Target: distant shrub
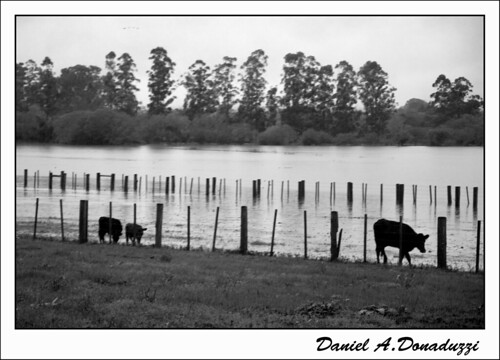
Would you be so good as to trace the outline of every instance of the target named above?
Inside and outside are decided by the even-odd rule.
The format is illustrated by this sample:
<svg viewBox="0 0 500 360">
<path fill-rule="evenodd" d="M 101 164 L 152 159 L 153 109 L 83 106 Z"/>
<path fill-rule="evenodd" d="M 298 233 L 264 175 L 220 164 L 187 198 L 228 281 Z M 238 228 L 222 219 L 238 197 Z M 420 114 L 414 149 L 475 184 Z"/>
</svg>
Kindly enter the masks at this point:
<svg viewBox="0 0 500 360">
<path fill-rule="evenodd" d="M 109 110 L 101 109 L 94 111 L 76 111 L 58 117 L 53 121 L 54 135 L 54 140 L 59 143 L 72 144 L 101 145 L 113 145 L 134 143 L 140 141 L 140 135 L 137 130 L 136 121 L 126 114 Z"/>
<path fill-rule="evenodd" d="M 449 132 L 443 129 L 432 129 L 429 133 L 429 135 L 430 145 L 435 146 L 441 146 L 446 145 L 446 141 L 448 140 L 449 136 Z"/>
<path fill-rule="evenodd" d="M 351 133 L 341 133 L 336 135 L 333 139 L 333 143 L 336 145 L 343 145 L 341 146 L 350 145 L 357 145 L 358 143 L 357 134 L 353 132 L 349 132 Z"/>
<path fill-rule="evenodd" d="M 280 126 L 276 125 L 270 127 L 263 132 L 258 135 L 258 143 L 264 145 L 287 145 L 291 144 L 295 142 L 297 138 L 297 133 L 291 126 L 287 125 L 282 125 Z"/>
<path fill-rule="evenodd" d="M 257 135 L 257 131 L 251 128 L 251 126 L 247 124 L 233 124 L 229 126 L 231 138 L 231 143 L 237 144 L 241 144 L 250 143 L 254 142 Z"/>
<path fill-rule="evenodd" d="M 312 129 L 305 130 L 301 137 L 301 143 L 304 145 L 319 145 L 330 144 L 334 141 L 333 140 L 332 136 L 323 131 L 320 131 Z"/>
<path fill-rule="evenodd" d="M 173 112 L 167 115 L 155 115 L 150 118 L 144 119 L 142 123 L 143 129 L 142 136 L 145 141 L 149 143 L 155 143 L 159 142 L 170 143 L 177 143 L 186 141 L 188 139 L 190 122 L 188 117 L 179 112 Z"/>
</svg>

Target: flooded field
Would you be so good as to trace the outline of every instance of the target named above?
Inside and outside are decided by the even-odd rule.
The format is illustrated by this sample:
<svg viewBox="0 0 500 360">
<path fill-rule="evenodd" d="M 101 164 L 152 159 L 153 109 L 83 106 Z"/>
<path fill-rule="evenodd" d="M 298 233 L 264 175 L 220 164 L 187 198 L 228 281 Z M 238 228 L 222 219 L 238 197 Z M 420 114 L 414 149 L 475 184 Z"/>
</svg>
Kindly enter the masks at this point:
<svg viewBox="0 0 500 360">
<path fill-rule="evenodd" d="M 418 232 L 431 235 L 426 243 L 427 253 L 411 252 L 413 264 L 437 265 L 437 217 L 447 217 L 447 246 L 448 266 L 464 270 L 475 269 L 477 222 L 483 219 L 483 164 L 481 148 L 466 148 L 324 147 L 164 147 L 154 146 L 121 148 L 44 146 L 17 146 L 16 215 L 17 231 L 32 233 L 36 198 L 39 198 L 38 235 L 61 236 L 60 203 L 62 198 L 65 238 L 78 239 L 79 201 L 89 201 L 89 241 L 98 242 L 97 228 L 99 216 L 108 216 L 111 201 L 113 216 L 123 223 L 133 222 L 133 208 L 136 203 L 138 224 L 148 228 L 143 239 L 143 244 L 153 244 L 155 239 L 156 204 L 163 203 L 163 245 L 182 247 L 187 246 L 187 213 L 190 206 L 191 248 L 212 248 L 217 207 L 219 211 L 216 241 L 216 249 L 239 249 L 241 206 L 248 206 L 248 247 L 250 251 L 265 252 L 270 251 L 274 211 L 278 209 L 274 250 L 277 255 L 304 256 L 304 212 L 307 213 L 307 250 L 309 258 L 330 257 L 330 211 L 338 211 L 339 229 L 343 230 L 340 258 L 363 260 L 364 215 L 367 215 L 367 261 L 376 261 L 373 223 L 382 218 L 398 220 L 400 216 Z M 61 190 L 59 178 L 54 179 L 52 191 L 48 189 L 48 171 L 58 174 L 62 171 L 67 172 L 66 190 Z M 115 190 L 110 192 L 110 178 L 101 178 L 101 190 L 96 189 L 96 172 L 116 175 Z M 404 205 L 396 205 L 396 183 L 405 184 Z M 261 179 L 260 198 L 252 197 L 252 180 Z M 397 263 L 398 249 L 386 248 L 390 263 Z M 298 183 L 305 179 L 305 197 L 303 201 L 298 200 Z M 478 187 L 478 206 L 476 210 L 472 206 L 472 187 Z M 347 181 L 353 182 L 353 203 L 347 201 Z M 460 206 L 455 206 L 455 186 L 461 186 Z M 83 173 L 90 173 L 89 192 L 83 186 Z M 452 186 L 453 203 L 450 207 L 447 202 L 447 186 Z M 133 174 L 140 178 L 140 190 L 133 191 Z M 123 191 L 121 178 L 129 176 L 128 192 Z M 23 169 L 28 169 L 28 187 L 23 187 Z M 206 195 L 206 178 L 210 178 L 210 195 Z M 165 179 L 169 176 L 169 194 L 165 193 Z M 417 185 L 416 200 L 414 204 L 412 185 Z M 367 188 L 365 202 L 362 197 L 362 184 Z M 34 174 L 38 169 L 41 174 L 35 185 Z M 175 176 L 176 187 L 173 194 L 171 176 Z M 216 177 L 215 193 L 212 192 L 212 177 Z M 319 182 L 319 193 L 316 197 L 316 182 Z M 76 190 L 72 178 L 76 173 Z"/>
</svg>

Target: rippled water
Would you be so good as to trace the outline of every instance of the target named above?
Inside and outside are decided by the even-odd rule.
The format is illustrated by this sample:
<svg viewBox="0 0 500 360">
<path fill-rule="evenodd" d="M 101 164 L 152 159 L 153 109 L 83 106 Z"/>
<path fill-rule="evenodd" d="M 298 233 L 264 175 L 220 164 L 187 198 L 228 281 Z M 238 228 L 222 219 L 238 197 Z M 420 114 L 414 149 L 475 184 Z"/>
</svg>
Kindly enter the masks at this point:
<svg viewBox="0 0 500 360">
<path fill-rule="evenodd" d="M 60 236 L 60 199 L 63 200 L 65 236 L 76 239 L 78 235 L 79 200 L 89 200 L 89 241 L 97 241 L 97 221 L 100 216 L 109 216 L 109 205 L 112 201 L 113 216 L 125 223 L 133 221 L 133 204 L 137 205 L 137 223 L 148 227 L 142 242 L 152 245 L 155 235 L 156 204 L 164 203 L 163 224 L 163 244 L 175 246 L 187 246 L 187 207 L 191 212 L 191 247 L 212 249 L 216 212 L 219 206 L 216 248 L 239 249 L 241 206 L 248 206 L 248 237 L 249 251 L 270 251 L 274 211 L 278 210 L 274 249 L 277 254 L 304 256 L 304 211 L 307 217 L 307 249 L 309 257 L 328 257 L 330 250 L 330 212 L 338 211 L 340 227 L 343 231 L 340 257 L 352 259 L 363 259 L 364 216 L 367 215 L 367 261 L 376 261 L 374 248 L 373 223 L 381 217 L 398 221 L 399 215 L 418 232 L 430 235 L 426 245 L 428 252 L 422 255 L 415 249 L 411 254 L 413 263 L 436 265 L 437 241 L 437 217 L 447 216 L 448 265 L 467 270 L 475 267 L 477 222 L 483 218 L 483 148 L 375 147 L 184 146 L 90 147 L 17 145 L 17 163 L 16 217 L 18 224 L 32 224 L 35 212 L 35 198 L 39 198 L 38 233 Z M 53 191 L 49 191 L 47 177 L 50 170 L 56 174 L 63 170 L 68 174 L 66 191 L 59 189 L 59 179 L 55 179 Z M 109 178 L 101 178 L 101 191 L 96 191 L 96 172 L 116 175 L 115 191 L 109 191 Z M 405 184 L 404 206 L 396 206 L 395 194 L 396 183 Z M 175 193 L 165 194 L 165 177 L 176 177 Z M 252 182 L 261 178 L 261 196 L 255 200 L 252 196 Z M 306 192 L 304 201 L 298 201 L 297 182 L 305 179 Z M 216 176 L 216 192 L 205 195 L 206 177 L 211 181 Z M 472 187 L 479 187 L 478 210 L 472 208 Z M 353 182 L 353 203 L 347 203 L 347 181 Z M 386 248 L 390 262 L 397 262 L 398 249 Z M 134 193 L 132 181 L 134 173 L 140 178 L 141 190 Z M 82 181 L 84 173 L 90 173 L 90 191 L 84 190 Z M 460 207 L 455 206 L 455 186 L 461 186 Z M 453 205 L 447 206 L 447 185 L 452 186 Z M 122 191 L 122 178 L 129 175 L 129 192 Z M 23 169 L 29 169 L 28 188 L 23 187 Z M 38 170 L 40 186 L 34 187 L 33 173 Z M 362 184 L 367 184 L 366 202 L 362 198 Z M 417 184 L 417 198 L 414 204 L 412 186 Z M 76 174 L 77 188 L 72 188 L 73 173 Z M 319 181 L 319 197 L 314 193 Z M 242 188 L 237 190 L 237 185 L 241 180 Z M 383 197 L 381 202 L 381 183 L 383 187 Z M 436 186 L 437 201 L 433 197 Z"/>
</svg>

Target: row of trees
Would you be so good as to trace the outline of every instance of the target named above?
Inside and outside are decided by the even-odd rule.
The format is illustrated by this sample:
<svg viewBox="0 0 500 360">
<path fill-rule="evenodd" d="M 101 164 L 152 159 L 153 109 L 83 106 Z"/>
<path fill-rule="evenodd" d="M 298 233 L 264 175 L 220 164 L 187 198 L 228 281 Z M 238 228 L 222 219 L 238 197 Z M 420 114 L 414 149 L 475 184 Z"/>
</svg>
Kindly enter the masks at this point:
<svg viewBox="0 0 500 360">
<path fill-rule="evenodd" d="M 342 61 L 334 67 L 320 64 L 313 56 L 308 56 L 301 52 L 286 54 L 284 61 L 280 93 L 277 86 L 268 86 L 265 76 L 268 57 L 262 49 L 252 52 L 237 72 L 236 57 L 224 57 L 222 62 L 211 69 L 203 60 L 197 60 L 178 80 L 174 80 L 175 64 L 162 47 L 157 47 L 150 52 L 151 68 L 148 72 L 149 101 L 145 121 L 156 115 L 168 115 L 174 110 L 171 105 L 175 99 L 174 92 L 180 85 L 186 89 L 182 112 L 191 122 L 196 118 L 208 119 L 206 115 L 215 114 L 226 125 L 243 124 L 260 133 L 274 126 L 287 125 L 299 134 L 311 129 L 332 136 L 344 133 L 373 134 L 379 136 L 386 132 L 389 120 L 396 114 L 395 89 L 388 83 L 388 75 L 376 61 L 368 61 L 357 71 L 346 61 Z M 105 58 L 105 74 L 101 75 L 100 67 L 78 65 L 63 69 L 58 77 L 54 74 L 52 62 L 47 56 L 39 67 L 33 60 L 16 64 L 16 110 L 22 114 L 37 106 L 45 116 L 40 122 L 76 111 L 93 111 L 104 109 L 120 112 L 133 116 L 142 112 L 136 97 L 137 87 L 136 66 L 131 56 L 126 52 L 119 57 L 111 51 Z M 468 80 L 461 77 L 452 82 L 441 74 L 432 86 L 437 90 L 431 95 L 432 100 L 426 109 L 437 116 L 436 125 L 467 114 L 478 114 L 482 111 L 483 101 L 478 95 L 472 95 L 472 86 Z"/>
</svg>

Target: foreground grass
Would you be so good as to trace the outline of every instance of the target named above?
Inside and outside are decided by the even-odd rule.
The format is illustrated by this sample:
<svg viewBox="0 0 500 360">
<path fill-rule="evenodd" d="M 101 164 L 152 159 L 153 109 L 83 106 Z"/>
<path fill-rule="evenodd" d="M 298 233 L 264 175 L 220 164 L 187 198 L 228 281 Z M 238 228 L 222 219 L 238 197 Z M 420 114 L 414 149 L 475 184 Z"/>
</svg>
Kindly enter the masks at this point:
<svg viewBox="0 0 500 360">
<path fill-rule="evenodd" d="M 415 268 L 356 263 L 332 263 L 324 261 L 245 255 L 224 252 L 185 251 L 161 248 L 90 244 L 44 240 L 31 240 L 30 236 L 17 235 L 16 243 L 16 328 L 369 328 L 484 328 L 484 275 L 446 271 L 429 268 Z"/>
</svg>

